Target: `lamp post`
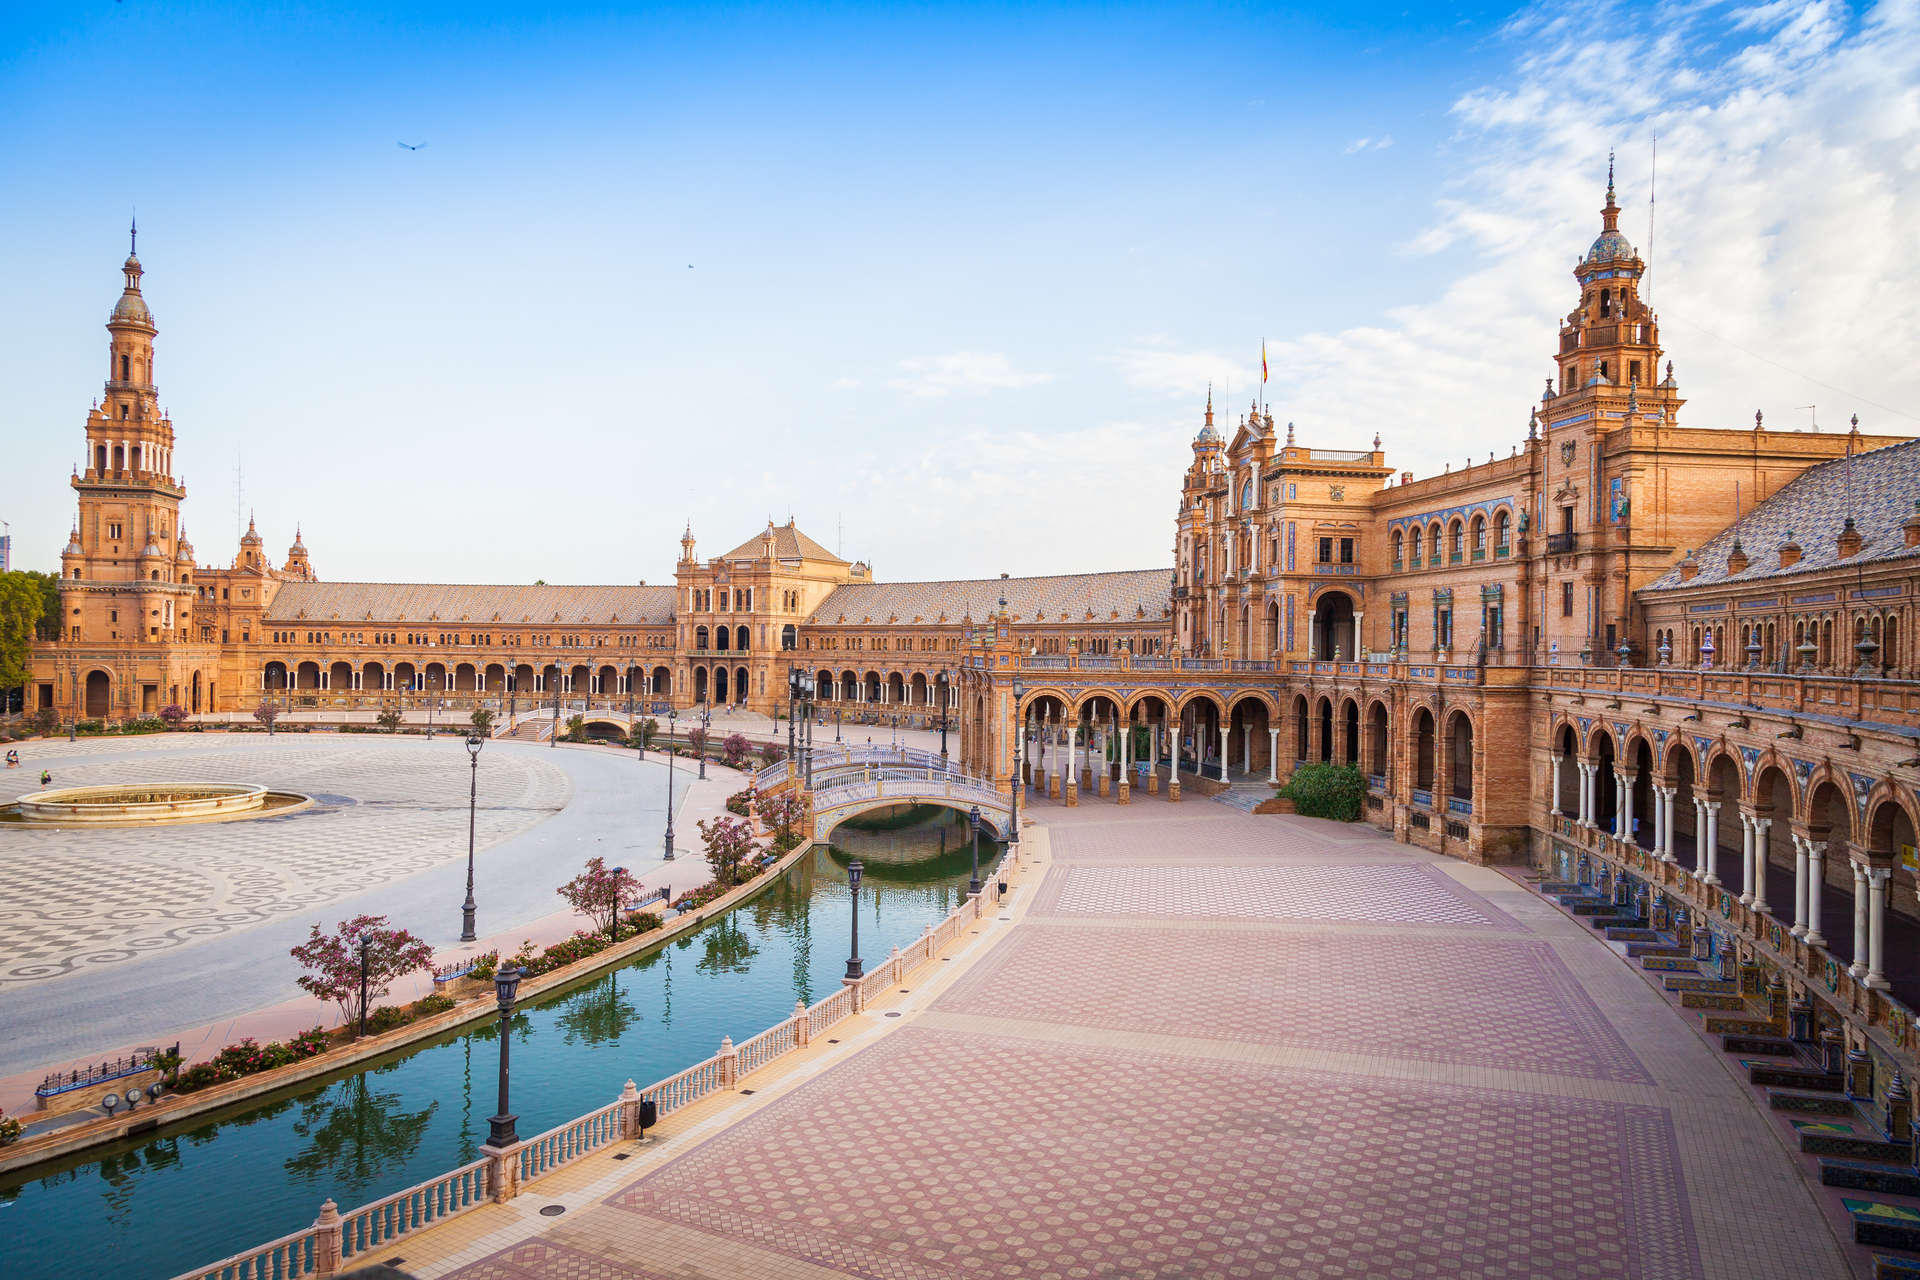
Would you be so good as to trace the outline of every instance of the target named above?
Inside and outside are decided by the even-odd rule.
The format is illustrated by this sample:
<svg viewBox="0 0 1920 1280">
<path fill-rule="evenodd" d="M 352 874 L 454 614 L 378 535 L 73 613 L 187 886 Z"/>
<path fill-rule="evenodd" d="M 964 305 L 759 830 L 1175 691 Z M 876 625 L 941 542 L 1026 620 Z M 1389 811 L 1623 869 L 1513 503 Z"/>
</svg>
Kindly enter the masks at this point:
<svg viewBox="0 0 1920 1280">
<path fill-rule="evenodd" d="M 671 861 L 675 859 L 674 848 L 673 813 L 674 762 L 677 752 L 675 748 L 674 736 L 677 713 L 670 705 L 667 717 L 669 721 L 669 782 L 666 801 L 666 817 L 664 861 Z"/>
<path fill-rule="evenodd" d="M 466 742 L 471 764 L 469 846 L 467 865 L 466 898 L 463 904 L 461 942 L 476 941 L 474 881 L 475 830 L 477 804 L 477 764 L 484 740 L 476 733 L 468 735 Z"/>
<path fill-rule="evenodd" d="M 609 930 L 609 942 L 617 941 L 619 915 L 625 904 L 620 901 L 619 887 L 622 879 L 627 874 L 627 869 L 623 866 L 618 866 L 612 869 L 614 877 L 614 909 L 611 914 L 612 920 Z"/>
<path fill-rule="evenodd" d="M 517 1144 L 516 1117 L 509 1109 L 509 1060 L 510 1022 L 518 986 L 525 973 L 517 967 L 510 964 L 497 970 L 495 976 L 497 1004 L 500 1019 L 497 1114 L 490 1118 L 489 1145 L 499 1151 Z"/>
<path fill-rule="evenodd" d="M 800 682 L 804 722 L 799 741 L 804 761 L 805 786 L 810 790 L 812 783 L 812 741 L 816 691 L 816 680 L 811 672 L 802 672 Z"/>
<path fill-rule="evenodd" d="M 944 765 L 948 757 L 948 700 L 949 677 L 948 672 L 943 668 L 936 677 L 937 694 L 940 706 L 940 754 Z"/>
<path fill-rule="evenodd" d="M 900 717 L 896 712 L 892 717 L 892 729 L 891 744 L 897 747 Z"/>
<path fill-rule="evenodd" d="M 1016 737 L 1013 756 L 1013 776 L 1010 783 L 1011 818 L 1009 826 L 1008 843 L 1016 846 L 1019 842 L 1019 821 L 1018 808 L 1022 782 L 1022 742 Z"/>
<path fill-rule="evenodd" d="M 972 871 L 969 890 L 970 895 L 978 895 L 981 891 L 978 860 L 981 811 L 977 804 L 971 807 L 968 816 L 971 834 Z"/>
<path fill-rule="evenodd" d="M 1011 809 L 1008 844 L 1019 844 L 1019 821 L 1018 806 L 1024 778 L 1023 763 L 1026 718 L 1023 706 L 1024 684 L 1016 673 L 1012 685 L 1014 704 L 1014 727 L 1013 775 L 1010 781 Z"/>
<path fill-rule="evenodd" d="M 369 961 L 372 940 L 370 932 L 362 932 L 357 938 L 355 944 L 360 964 L 359 1035 L 363 1037 L 367 1034 L 368 1026 Z"/>
<path fill-rule="evenodd" d="M 434 715 L 437 708 L 438 694 L 440 686 L 439 680 L 430 678 L 428 686 L 429 691 L 428 704 L 428 722 L 426 738 L 430 741 L 433 737 L 434 727 Z"/>
<path fill-rule="evenodd" d="M 560 701 L 560 685 L 562 681 L 559 665 L 555 663 L 554 670 L 554 682 L 552 704 L 552 722 L 550 736 L 550 748 L 557 748 L 559 723 Z"/>
<path fill-rule="evenodd" d="M 836 725 L 835 742 L 839 744 L 842 740 L 842 725 L 843 709 L 836 707 Z"/>
<path fill-rule="evenodd" d="M 700 715 L 701 737 L 696 752 L 698 763 L 698 778 L 704 781 L 706 777 L 706 750 L 712 713 L 710 703 L 702 704 Z"/>
<path fill-rule="evenodd" d="M 859 892 L 863 869 L 863 863 L 857 858 L 850 861 L 849 870 L 851 917 L 851 951 L 847 966 L 846 980 L 858 982 L 864 975 L 863 963 L 859 954 L 858 931 L 858 919 L 860 903 Z"/>
</svg>

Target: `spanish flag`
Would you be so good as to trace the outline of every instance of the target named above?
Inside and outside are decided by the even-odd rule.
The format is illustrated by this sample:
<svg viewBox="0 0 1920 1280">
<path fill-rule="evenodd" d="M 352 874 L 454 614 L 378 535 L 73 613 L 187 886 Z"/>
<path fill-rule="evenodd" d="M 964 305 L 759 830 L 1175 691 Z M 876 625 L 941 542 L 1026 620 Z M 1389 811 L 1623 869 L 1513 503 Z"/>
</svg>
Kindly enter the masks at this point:
<svg viewBox="0 0 1920 1280">
<path fill-rule="evenodd" d="M 1268 379 L 1268 366 L 1265 342 L 1263 338 L 1262 347 L 1262 381 L 1263 385 Z"/>
</svg>

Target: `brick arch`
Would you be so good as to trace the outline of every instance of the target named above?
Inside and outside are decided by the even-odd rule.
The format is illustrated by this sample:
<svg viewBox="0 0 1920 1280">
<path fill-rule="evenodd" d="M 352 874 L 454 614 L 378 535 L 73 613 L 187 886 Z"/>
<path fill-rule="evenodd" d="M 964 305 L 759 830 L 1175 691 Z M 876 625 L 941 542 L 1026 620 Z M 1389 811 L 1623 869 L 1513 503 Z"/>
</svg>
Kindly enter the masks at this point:
<svg viewBox="0 0 1920 1280">
<path fill-rule="evenodd" d="M 1174 697 L 1169 691 L 1162 689 L 1147 689 L 1134 692 L 1125 699 L 1122 705 L 1124 714 L 1130 717 L 1133 711 L 1141 707 L 1149 699 L 1158 699 L 1165 707 L 1169 716 L 1175 714 L 1176 701 Z"/>
<path fill-rule="evenodd" d="M 1269 692 L 1258 690 L 1243 690 L 1233 694 L 1227 705 L 1226 712 L 1229 717 L 1235 708 L 1243 702 L 1251 700 L 1257 702 L 1264 707 L 1270 718 L 1279 716 L 1279 708 L 1277 698 Z"/>
<path fill-rule="evenodd" d="M 1685 757 L 1691 767 L 1691 778 L 1696 781 L 1702 776 L 1701 765 L 1698 754 L 1683 733 L 1671 733 L 1663 751 L 1656 755 L 1657 766 L 1663 778 L 1670 784 L 1678 780 L 1678 764 L 1681 757 Z"/>
<path fill-rule="evenodd" d="M 1080 692 L 1068 705 L 1070 719 L 1077 720 L 1083 707 L 1093 699 L 1103 698 L 1124 709 L 1127 701 L 1116 691 L 1107 687 L 1098 687 Z"/>
<path fill-rule="evenodd" d="M 1179 697 L 1173 708 L 1176 717 L 1183 713 L 1187 707 L 1202 699 L 1210 699 L 1218 710 L 1224 715 L 1228 704 L 1226 696 L 1216 689 L 1200 689 L 1191 691 Z"/>
</svg>

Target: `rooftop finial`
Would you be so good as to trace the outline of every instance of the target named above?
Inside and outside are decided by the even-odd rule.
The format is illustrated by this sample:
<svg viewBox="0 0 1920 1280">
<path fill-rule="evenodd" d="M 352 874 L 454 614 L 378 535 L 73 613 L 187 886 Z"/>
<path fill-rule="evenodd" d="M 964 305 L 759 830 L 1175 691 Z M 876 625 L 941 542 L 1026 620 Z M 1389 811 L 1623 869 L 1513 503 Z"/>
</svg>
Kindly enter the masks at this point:
<svg viewBox="0 0 1920 1280">
<path fill-rule="evenodd" d="M 137 210 L 132 215 L 130 226 L 130 256 L 137 256 Z"/>
<path fill-rule="evenodd" d="M 1851 419 L 1851 434 L 1858 434 L 1859 430 L 1859 419 L 1856 412 Z"/>
<path fill-rule="evenodd" d="M 1293 422 L 1289 421 L 1287 425 L 1287 439 L 1286 444 L 1290 447 L 1294 446 L 1295 426 Z"/>
<path fill-rule="evenodd" d="M 1754 430 L 1758 432 L 1763 429 L 1763 412 L 1756 409 Z"/>
<path fill-rule="evenodd" d="M 1213 421 L 1213 402 L 1212 385 L 1210 381 L 1207 396 L 1205 421 L 1206 425 L 1212 425 Z"/>
<path fill-rule="evenodd" d="M 1607 190 L 1607 204 L 1615 204 L 1615 183 L 1614 179 L 1615 163 L 1614 151 L 1610 148 L 1609 155 Z"/>
</svg>

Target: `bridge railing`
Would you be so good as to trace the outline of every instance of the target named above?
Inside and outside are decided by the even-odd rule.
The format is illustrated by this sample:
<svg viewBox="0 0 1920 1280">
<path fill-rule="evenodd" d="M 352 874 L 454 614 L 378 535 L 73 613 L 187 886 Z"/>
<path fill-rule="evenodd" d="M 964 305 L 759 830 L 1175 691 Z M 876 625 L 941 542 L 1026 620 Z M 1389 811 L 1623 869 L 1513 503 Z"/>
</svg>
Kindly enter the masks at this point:
<svg viewBox="0 0 1920 1280">
<path fill-rule="evenodd" d="M 640 1090 L 630 1081 L 614 1102 L 498 1152 L 484 1148 L 480 1159 L 341 1215 L 329 1198 L 314 1225 L 174 1278 L 178 1280 L 331 1280 L 348 1261 L 489 1202 L 502 1203 L 523 1193 L 525 1185 L 619 1141 L 639 1138 L 640 1102 L 652 1099 L 661 1118 L 706 1097 L 737 1090 L 743 1077 L 797 1049 L 845 1019 L 861 1013 L 868 1002 L 938 958 L 939 952 L 1000 902 L 1002 878 L 1018 865 L 1016 845 L 988 872 L 979 895 L 969 895 L 946 917 L 907 947 L 872 965 L 862 979 L 845 982 L 834 993 L 737 1047 L 724 1040 L 718 1054 Z"/>
</svg>

